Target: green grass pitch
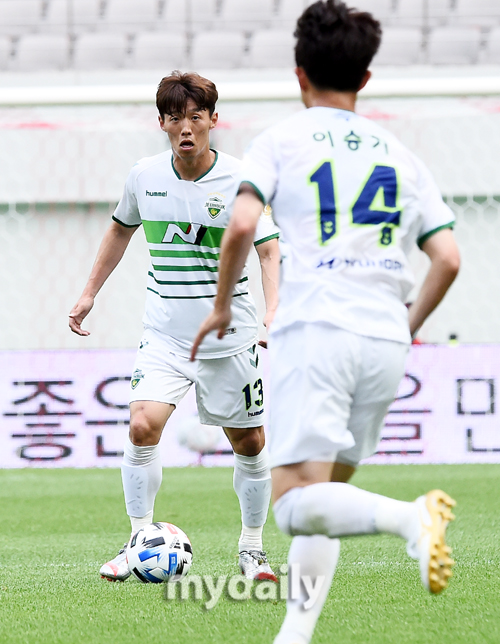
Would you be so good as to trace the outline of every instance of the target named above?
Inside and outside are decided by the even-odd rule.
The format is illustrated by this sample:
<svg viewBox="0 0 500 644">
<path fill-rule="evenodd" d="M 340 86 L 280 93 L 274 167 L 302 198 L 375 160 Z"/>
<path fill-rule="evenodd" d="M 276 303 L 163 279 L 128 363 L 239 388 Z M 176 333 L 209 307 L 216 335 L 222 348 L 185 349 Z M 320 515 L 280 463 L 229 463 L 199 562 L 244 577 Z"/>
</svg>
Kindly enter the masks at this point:
<svg viewBox="0 0 500 644">
<path fill-rule="evenodd" d="M 165 601 L 163 585 L 143 584 L 131 579 L 123 583 L 109 583 L 98 576 L 99 565 L 115 554 L 128 535 L 128 520 L 124 512 L 119 470 L 39 470 L 0 471 L 0 643 L 19 644 L 164 642 L 170 644 L 205 644 L 211 642 L 227 644 L 271 644 L 286 610 L 284 601 L 235 601 L 225 597 L 209 612 L 196 601 Z M 467 644 L 500 642 L 500 465 L 459 465 L 455 466 L 365 466 L 354 476 L 353 483 L 369 490 L 409 500 L 433 487 L 442 487 L 457 500 L 456 520 L 448 530 L 456 564 L 449 588 L 441 596 L 430 596 L 420 585 L 417 563 L 406 557 L 404 541 L 388 535 L 343 539 L 340 561 L 328 599 L 314 636 L 313 644 Z M 239 512 L 230 469 L 189 468 L 164 470 L 163 486 L 157 500 L 155 518 L 178 524 L 192 540 L 195 557 L 191 574 L 233 575 L 237 572 L 236 545 L 239 532 Z M 265 544 L 273 567 L 285 562 L 290 539 L 279 533 L 271 516 L 265 531 Z"/>
</svg>

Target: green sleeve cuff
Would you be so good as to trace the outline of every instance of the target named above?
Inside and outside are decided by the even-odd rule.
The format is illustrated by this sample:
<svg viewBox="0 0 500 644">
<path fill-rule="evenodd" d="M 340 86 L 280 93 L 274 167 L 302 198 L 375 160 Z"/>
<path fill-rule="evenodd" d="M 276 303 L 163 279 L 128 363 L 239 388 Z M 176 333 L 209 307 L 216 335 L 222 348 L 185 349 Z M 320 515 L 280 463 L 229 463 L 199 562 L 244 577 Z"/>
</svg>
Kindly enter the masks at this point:
<svg viewBox="0 0 500 644">
<path fill-rule="evenodd" d="M 255 247 L 270 240 L 275 238 L 279 238 L 279 233 L 277 232 L 273 234 L 266 237 L 255 242 L 254 241 L 254 245 Z"/>
<path fill-rule="evenodd" d="M 450 223 L 443 225 L 432 230 L 426 233 L 416 241 L 420 249 L 424 243 L 432 236 L 436 233 L 444 229 L 453 229 L 454 225 L 454 222 L 450 222 Z"/>
<path fill-rule="evenodd" d="M 132 225 L 126 224 L 118 219 L 113 215 L 112 218 L 112 220 L 124 227 L 127 228 L 137 228 L 142 224 L 136 224 Z"/>
<path fill-rule="evenodd" d="M 240 187 L 243 185 L 247 185 L 251 187 L 254 191 L 256 195 L 263 204 L 264 205 L 268 204 L 267 203 L 262 193 L 256 185 L 249 181 L 242 181 L 240 185 Z"/>
</svg>

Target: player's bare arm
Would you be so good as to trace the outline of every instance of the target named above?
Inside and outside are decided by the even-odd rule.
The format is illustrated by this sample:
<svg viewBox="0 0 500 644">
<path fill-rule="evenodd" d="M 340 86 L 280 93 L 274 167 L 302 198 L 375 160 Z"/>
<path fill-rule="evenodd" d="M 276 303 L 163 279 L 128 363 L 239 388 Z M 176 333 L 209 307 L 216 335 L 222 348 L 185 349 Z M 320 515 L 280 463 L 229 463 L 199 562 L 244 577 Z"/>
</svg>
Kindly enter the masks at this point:
<svg viewBox="0 0 500 644">
<path fill-rule="evenodd" d="M 126 227 L 113 220 L 104 235 L 99 248 L 90 276 L 81 296 L 69 314 L 69 327 L 75 333 L 81 336 L 89 336 L 90 332 L 81 328 L 81 324 L 93 307 L 95 297 L 124 254 L 129 242 L 137 227 Z"/>
<path fill-rule="evenodd" d="M 217 331 L 217 338 L 222 339 L 231 319 L 231 304 L 233 289 L 243 270 L 252 243 L 259 218 L 262 212 L 262 203 L 251 188 L 242 187 L 235 201 L 232 217 L 222 239 L 220 259 L 218 289 L 214 304 L 214 310 L 203 322 L 195 339 L 191 353 L 191 360 L 195 359 L 199 347 L 204 337 L 211 331 Z"/>
<path fill-rule="evenodd" d="M 278 302 L 279 279 L 280 273 L 280 252 L 278 239 L 276 238 L 255 246 L 259 257 L 261 269 L 262 283 L 266 307 L 266 313 L 263 322 L 264 326 L 269 330 L 277 308 Z"/>
<path fill-rule="evenodd" d="M 460 254 L 451 229 L 444 229 L 439 231 L 426 240 L 422 246 L 422 250 L 427 254 L 431 261 L 431 266 L 417 298 L 409 310 L 409 317 L 410 331 L 413 336 L 423 324 L 426 319 L 438 305 L 441 301 L 458 273 L 460 265 Z"/>
</svg>

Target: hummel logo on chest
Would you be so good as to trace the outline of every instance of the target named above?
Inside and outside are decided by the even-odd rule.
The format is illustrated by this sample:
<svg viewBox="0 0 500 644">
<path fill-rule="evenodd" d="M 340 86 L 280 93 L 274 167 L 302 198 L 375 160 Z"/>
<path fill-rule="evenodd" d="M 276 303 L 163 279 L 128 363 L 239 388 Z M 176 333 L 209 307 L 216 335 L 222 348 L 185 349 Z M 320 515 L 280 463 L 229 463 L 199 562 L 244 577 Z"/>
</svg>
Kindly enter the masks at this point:
<svg viewBox="0 0 500 644">
<path fill-rule="evenodd" d="M 149 192 L 151 191 L 146 190 L 146 196 L 159 197 L 167 197 L 167 191 L 162 191 L 164 192 L 159 191 L 155 191 Z"/>
</svg>

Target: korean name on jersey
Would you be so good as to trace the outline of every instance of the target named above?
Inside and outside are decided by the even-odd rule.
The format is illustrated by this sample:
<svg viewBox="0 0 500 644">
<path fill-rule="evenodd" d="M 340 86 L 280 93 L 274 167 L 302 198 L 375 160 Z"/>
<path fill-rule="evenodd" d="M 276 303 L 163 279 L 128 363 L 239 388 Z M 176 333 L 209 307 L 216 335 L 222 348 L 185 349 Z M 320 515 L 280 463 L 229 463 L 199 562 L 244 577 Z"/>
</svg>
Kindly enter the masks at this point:
<svg viewBox="0 0 500 644">
<path fill-rule="evenodd" d="M 124 226 L 143 225 L 151 260 L 148 275 L 146 308 L 143 320 L 145 326 L 153 328 L 163 334 L 172 351 L 183 356 L 189 357 L 192 342 L 201 323 L 212 309 L 217 289 L 220 246 L 223 233 L 228 224 L 239 181 L 241 161 L 217 151 L 213 166 L 195 181 L 183 181 L 174 169 L 171 150 L 152 157 L 143 159 L 132 168 L 127 180 L 123 196 L 112 217 Z M 207 337 L 200 349 L 200 357 L 217 358 L 233 355 L 248 348 L 257 340 L 257 322 L 255 306 L 248 288 L 248 276 L 246 267 L 234 291 L 232 307 L 232 322 L 224 338 L 219 341 L 213 333 Z M 256 245 L 277 236 L 278 232 L 270 217 L 262 215 L 254 241 Z"/>
<path fill-rule="evenodd" d="M 422 243 L 441 228 L 453 227 L 454 215 L 443 201 L 438 188 L 427 168 L 389 132 L 370 120 L 349 111 L 325 107 L 314 107 L 300 112 L 261 134 L 253 141 L 243 160 L 242 179 L 252 184 L 263 201 L 271 204 L 285 249 L 279 307 L 270 334 L 296 322 L 325 321 L 362 335 L 409 343 L 408 313 L 404 303 L 414 283 L 407 257 L 415 242 Z"/>
</svg>

